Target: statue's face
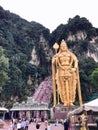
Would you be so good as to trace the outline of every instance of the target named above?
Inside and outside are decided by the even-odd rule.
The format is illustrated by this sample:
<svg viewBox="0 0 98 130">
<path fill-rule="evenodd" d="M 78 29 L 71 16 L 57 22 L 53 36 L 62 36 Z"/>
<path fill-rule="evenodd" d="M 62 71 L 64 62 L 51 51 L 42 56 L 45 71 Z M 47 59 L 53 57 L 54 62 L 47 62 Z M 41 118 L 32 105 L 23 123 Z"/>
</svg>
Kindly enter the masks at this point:
<svg viewBox="0 0 98 130">
<path fill-rule="evenodd" d="M 65 43 L 62 43 L 60 47 L 62 51 L 67 51 L 68 49 Z"/>
</svg>

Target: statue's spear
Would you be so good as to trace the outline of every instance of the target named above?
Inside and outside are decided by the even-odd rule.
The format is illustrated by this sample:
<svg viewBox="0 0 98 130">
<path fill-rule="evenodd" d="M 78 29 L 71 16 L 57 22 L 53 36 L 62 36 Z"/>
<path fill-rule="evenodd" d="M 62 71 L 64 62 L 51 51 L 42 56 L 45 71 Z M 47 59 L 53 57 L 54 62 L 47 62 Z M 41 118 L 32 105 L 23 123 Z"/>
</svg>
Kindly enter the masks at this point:
<svg viewBox="0 0 98 130">
<path fill-rule="evenodd" d="M 58 43 L 55 43 L 53 46 L 54 51 L 55 49 L 55 55 L 53 56 L 52 63 L 52 81 L 53 91 L 53 95 L 54 105 L 53 106 L 57 105 L 56 104 L 56 79 L 57 65 L 57 56 L 56 58 L 57 51 L 59 47 Z"/>
<path fill-rule="evenodd" d="M 78 82 L 77 80 L 78 93 L 80 106 L 82 106 L 83 105 L 81 92 L 80 81 L 79 72 L 79 68 L 77 68 L 77 78 Z"/>
</svg>

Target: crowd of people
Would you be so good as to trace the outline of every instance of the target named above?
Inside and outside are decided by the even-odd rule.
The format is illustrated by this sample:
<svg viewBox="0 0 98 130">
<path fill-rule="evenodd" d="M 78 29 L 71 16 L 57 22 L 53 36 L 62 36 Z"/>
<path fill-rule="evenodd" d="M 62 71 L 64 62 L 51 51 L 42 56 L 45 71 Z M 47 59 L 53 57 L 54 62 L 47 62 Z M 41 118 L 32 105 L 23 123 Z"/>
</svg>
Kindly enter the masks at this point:
<svg viewBox="0 0 98 130">
<path fill-rule="evenodd" d="M 40 118 L 36 119 L 38 118 L 25 119 L 27 118 L 18 119 L 14 119 L 14 117 L 11 122 L 11 125 L 9 129 L 7 130 L 28 130 L 29 126 L 29 123 L 30 125 L 33 121 L 34 122 L 36 129 L 40 129 L 41 124 L 42 122 Z M 44 121 L 45 130 L 51 130 L 51 126 L 49 121 L 47 120 Z"/>
<path fill-rule="evenodd" d="M 58 130 L 58 128 L 62 128 L 59 130 L 74 130 L 75 128 L 78 129 L 83 130 L 87 130 L 89 129 L 87 121 L 88 121 L 87 114 L 86 117 L 83 113 L 82 115 L 77 117 L 77 123 L 78 127 L 77 128 L 75 122 L 73 122 L 73 119 L 69 118 L 59 120 L 57 119 L 51 120 L 47 120 L 47 119 L 42 122 L 41 120 L 34 118 L 32 118 L 29 120 L 25 118 L 19 119 L 14 119 L 13 117 L 10 128 L 6 130 L 36 130 L 34 129 L 38 130 L 36 129 L 41 130 L 53 130 L 55 126 L 55 130 L 57 129 Z M 96 127 L 98 128 L 98 120 L 96 120 L 96 125 L 97 123 Z M 74 121 L 76 120 L 74 117 Z"/>
<path fill-rule="evenodd" d="M 28 130 L 29 120 L 25 118 L 21 119 L 14 119 L 13 117 L 11 125 L 12 130 Z"/>
<path fill-rule="evenodd" d="M 15 119 L 13 118 L 11 122 L 11 126 L 10 129 L 7 130 L 29 130 L 29 125 L 31 124 L 32 126 L 32 122 L 34 126 L 35 125 L 36 130 L 38 130 L 36 129 L 40 130 L 42 124 L 42 127 L 44 123 L 44 130 L 52 130 L 52 125 L 57 126 L 58 126 L 59 122 L 58 119 L 55 119 L 53 123 L 49 122 L 51 121 L 46 119 L 46 121 L 45 119 L 43 123 L 40 119 L 34 118 L 29 119 L 29 120 L 25 118 L 19 119 Z M 62 126 L 66 127 L 65 126 L 64 120 L 63 119 L 61 122 Z M 66 130 L 68 129 L 63 129 Z"/>
</svg>

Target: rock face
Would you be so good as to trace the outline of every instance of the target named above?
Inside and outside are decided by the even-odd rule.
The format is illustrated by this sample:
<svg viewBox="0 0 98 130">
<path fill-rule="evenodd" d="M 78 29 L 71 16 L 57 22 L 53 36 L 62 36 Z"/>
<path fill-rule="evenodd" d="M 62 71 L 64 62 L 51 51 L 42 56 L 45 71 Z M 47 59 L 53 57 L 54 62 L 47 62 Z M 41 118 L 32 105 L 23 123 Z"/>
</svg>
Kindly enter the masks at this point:
<svg viewBox="0 0 98 130">
<path fill-rule="evenodd" d="M 31 64 L 38 66 L 39 65 L 39 61 L 38 57 L 36 53 L 35 46 L 32 50 L 31 54 L 31 58 L 32 58 L 30 61 Z"/>
<path fill-rule="evenodd" d="M 85 57 L 90 57 L 94 59 L 96 63 L 97 61 L 98 63 L 98 36 L 94 36 L 90 39 L 92 40 L 87 41 L 89 42 L 87 49 L 87 51 L 84 56 Z M 76 41 L 80 42 L 82 40 L 87 40 L 87 33 L 84 31 L 79 31 L 75 34 L 73 34 L 70 32 L 68 37 L 67 40 L 70 41 L 75 42 Z"/>
<path fill-rule="evenodd" d="M 44 52 L 45 56 L 45 60 L 48 62 L 50 62 L 52 58 L 53 53 L 49 46 L 49 41 L 47 41 L 43 35 L 40 35 L 39 45 L 42 52 Z M 41 62 L 41 58 L 38 56 L 36 48 L 39 48 L 34 46 L 31 53 L 31 58 L 30 63 L 36 66 L 38 66 Z M 40 56 L 44 53 L 41 54 L 40 52 Z"/>
<path fill-rule="evenodd" d="M 97 63 L 98 61 L 98 47 L 96 46 L 92 43 L 91 42 L 88 48 L 87 57 L 92 57 Z"/>
<path fill-rule="evenodd" d="M 42 49 L 45 53 L 46 59 L 47 61 L 51 61 L 53 53 L 51 49 L 49 47 L 49 41 L 47 41 L 43 35 L 40 35 L 40 41 L 39 41 L 41 45 Z"/>
<path fill-rule="evenodd" d="M 36 91 L 33 96 L 33 99 L 38 102 L 40 103 L 41 102 L 48 103 L 49 105 L 50 101 L 50 100 L 52 92 L 52 79 L 50 75 L 49 77 L 48 77 L 42 82 L 41 83 Z"/>
<path fill-rule="evenodd" d="M 78 31 L 77 33 L 73 35 L 72 33 L 71 35 L 71 31 L 67 39 L 69 41 L 74 41 L 79 40 L 77 41 L 81 40 L 85 40 L 87 36 L 86 32 L 84 31 Z"/>
</svg>

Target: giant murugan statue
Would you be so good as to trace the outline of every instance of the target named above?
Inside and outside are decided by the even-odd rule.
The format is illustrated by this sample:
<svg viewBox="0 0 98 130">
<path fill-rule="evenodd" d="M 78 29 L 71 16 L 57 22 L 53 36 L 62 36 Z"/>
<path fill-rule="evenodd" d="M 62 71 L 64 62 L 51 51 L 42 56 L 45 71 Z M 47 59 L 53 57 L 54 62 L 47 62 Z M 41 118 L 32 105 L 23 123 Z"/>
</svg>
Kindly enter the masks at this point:
<svg viewBox="0 0 98 130">
<path fill-rule="evenodd" d="M 80 83 L 78 69 L 78 60 L 76 56 L 70 51 L 68 49 L 66 42 L 63 40 L 62 40 L 60 45 L 60 49 L 59 46 L 56 42 L 53 47 L 55 49 L 56 53 L 53 57 L 52 60 L 52 80 L 53 86 L 54 102 L 54 107 L 57 103 L 57 98 L 56 94 L 58 93 L 58 98 L 59 96 L 61 101 L 64 105 L 65 106 L 73 106 L 75 101 L 76 89 L 77 86 L 78 90 L 79 97 L 80 103 L 81 106 L 82 104 L 82 100 L 81 96 Z M 57 53 L 57 51 L 59 47 L 59 51 Z"/>
</svg>

